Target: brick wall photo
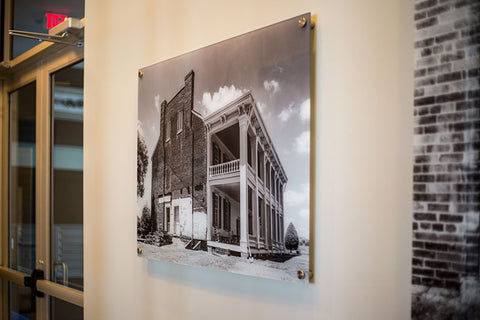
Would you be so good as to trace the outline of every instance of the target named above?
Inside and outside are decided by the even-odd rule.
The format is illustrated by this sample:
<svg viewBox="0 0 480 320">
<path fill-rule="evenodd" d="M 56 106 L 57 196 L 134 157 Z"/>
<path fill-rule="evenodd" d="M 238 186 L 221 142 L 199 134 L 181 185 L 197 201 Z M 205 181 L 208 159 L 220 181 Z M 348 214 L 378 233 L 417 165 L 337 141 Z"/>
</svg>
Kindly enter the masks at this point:
<svg viewBox="0 0 480 320">
<path fill-rule="evenodd" d="M 414 130 L 413 205 L 412 318 L 448 319 L 452 318 L 480 319 L 480 287 L 479 283 L 480 263 L 480 162 L 479 158 L 480 142 L 480 103 L 479 76 L 480 36 L 480 1 L 452 0 L 425 0 L 414 2 L 415 37 L 414 42 L 415 63 L 414 82 Z"/>
</svg>

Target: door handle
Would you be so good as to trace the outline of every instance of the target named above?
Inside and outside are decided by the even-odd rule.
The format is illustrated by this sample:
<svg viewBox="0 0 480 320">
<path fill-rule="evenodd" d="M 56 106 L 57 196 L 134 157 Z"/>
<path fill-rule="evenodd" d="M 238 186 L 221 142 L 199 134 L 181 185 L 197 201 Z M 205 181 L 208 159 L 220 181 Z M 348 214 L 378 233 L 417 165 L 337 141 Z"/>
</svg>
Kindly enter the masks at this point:
<svg viewBox="0 0 480 320">
<path fill-rule="evenodd" d="M 54 261 L 54 271 L 55 269 L 54 277 L 55 283 L 57 282 L 57 278 L 56 274 L 57 266 L 62 266 L 63 274 L 63 284 L 66 286 L 68 286 L 68 268 L 66 263 L 62 261 Z"/>
</svg>

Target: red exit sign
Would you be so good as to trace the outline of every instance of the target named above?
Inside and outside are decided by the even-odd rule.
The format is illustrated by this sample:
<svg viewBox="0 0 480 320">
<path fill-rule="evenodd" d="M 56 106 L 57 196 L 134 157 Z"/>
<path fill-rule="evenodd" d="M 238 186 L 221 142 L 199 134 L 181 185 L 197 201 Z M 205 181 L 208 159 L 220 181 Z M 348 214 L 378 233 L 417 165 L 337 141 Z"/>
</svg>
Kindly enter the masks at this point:
<svg viewBox="0 0 480 320">
<path fill-rule="evenodd" d="M 54 27 L 63 21 L 67 18 L 67 15 L 51 13 L 46 13 L 47 21 L 47 29 L 50 29 Z"/>
</svg>

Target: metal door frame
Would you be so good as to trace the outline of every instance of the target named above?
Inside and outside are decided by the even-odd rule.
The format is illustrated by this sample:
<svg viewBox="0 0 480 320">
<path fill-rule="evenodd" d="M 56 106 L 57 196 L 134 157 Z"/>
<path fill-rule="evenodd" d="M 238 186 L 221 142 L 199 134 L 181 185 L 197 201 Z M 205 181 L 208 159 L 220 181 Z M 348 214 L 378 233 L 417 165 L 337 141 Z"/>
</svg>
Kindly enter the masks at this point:
<svg viewBox="0 0 480 320">
<path fill-rule="evenodd" d="M 51 249 L 51 228 L 50 221 L 51 211 L 50 207 L 52 198 L 50 188 L 52 167 L 51 156 L 52 86 L 51 75 L 55 72 L 83 60 L 83 48 L 58 44 L 47 44 L 43 43 L 29 51 L 35 52 L 34 56 L 28 51 L 21 56 L 26 55 L 26 59 L 20 59 L 18 64 L 11 66 L 11 72 L 3 76 L 4 80 L 0 80 L 0 115 L 1 119 L 0 132 L 0 159 L 1 163 L 0 178 L 0 188 L 1 192 L 0 201 L 0 278 L 21 284 L 21 277 L 28 276 L 8 268 L 8 226 L 9 204 L 9 146 L 9 94 L 13 91 L 34 81 L 36 82 L 36 183 L 35 207 L 36 223 L 36 268 L 44 271 L 45 280 L 39 280 L 36 284 L 37 290 L 46 294 L 44 298 L 36 298 L 36 312 L 38 320 L 50 319 L 50 301 L 49 296 L 83 307 L 83 292 L 60 285 L 50 281 Z M 8 319 L 8 282 L 1 280 L 0 285 L 1 300 L 0 307 L 0 318 Z M 52 55 L 52 45 L 55 49 Z"/>
</svg>

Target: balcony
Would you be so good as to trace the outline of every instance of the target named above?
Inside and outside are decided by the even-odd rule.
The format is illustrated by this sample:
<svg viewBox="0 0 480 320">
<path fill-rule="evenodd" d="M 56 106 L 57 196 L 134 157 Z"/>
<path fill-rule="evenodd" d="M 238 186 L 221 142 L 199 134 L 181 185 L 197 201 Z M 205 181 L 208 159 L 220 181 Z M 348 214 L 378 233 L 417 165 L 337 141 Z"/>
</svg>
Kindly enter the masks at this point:
<svg viewBox="0 0 480 320">
<path fill-rule="evenodd" d="M 213 177 L 230 174 L 237 173 L 239 172 L 240 166 L 240 161 L 241 160 L 237 159 L 232 161 L 219 164 L 211 166 L 209 166 L 209 177 Z"/>
</svg>

